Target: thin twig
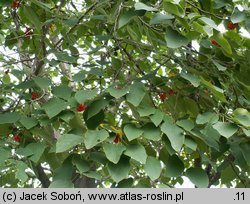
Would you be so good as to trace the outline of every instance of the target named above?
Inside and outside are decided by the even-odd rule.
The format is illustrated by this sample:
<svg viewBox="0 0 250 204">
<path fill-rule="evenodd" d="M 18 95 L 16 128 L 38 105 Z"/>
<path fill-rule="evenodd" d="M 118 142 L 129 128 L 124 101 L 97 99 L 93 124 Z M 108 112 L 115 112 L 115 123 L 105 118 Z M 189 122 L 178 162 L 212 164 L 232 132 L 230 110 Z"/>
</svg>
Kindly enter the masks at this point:
<svg viewBox="0 0 250 204">
<path fill-rule="evenodd" d="M 85 13 L 79 18 L 76 24 L 72 27 L 71 28 L 67 33 L 67 35 L 74 31 L 79 25 L 81 22 L 88 14 L 89 13 L 96 7 L 97 3 L 97 2 L 95 3 L 87 9 Z M 55 47 L 59 47 L 61 42 L 64 40 L 64 37 L 63 37 L 57 41 L 55 45 Z"/>
<path fill-rule="evenodd" d="M 237 169 L 236 169 L 234 164 L 233 163 L 234 159 L 235 160 L 234 156 L 230 154 L 230 155 L 226 157 L 226 159 L 229 163 L 233 171 L 238 178 L 244 186 L 245 187 L 247 187 L 247 184 L 245 183 L 244 178 L 243 180 L 239 174 L 238 175 Z"/>
<path fill-rule="evenodd" d="M 213 16 L 219 19 L 224 20 L 226 19 L 222 17 L 224 16 L 220 15 L 222 16 L 214 14 L 204 10 L 192 3 L 188 1 L 185 2 L 187 3 L 193 7 L 195 7 L 197 9 L 201 12 L 207 14 L 211 16 Z"/>
</svg>

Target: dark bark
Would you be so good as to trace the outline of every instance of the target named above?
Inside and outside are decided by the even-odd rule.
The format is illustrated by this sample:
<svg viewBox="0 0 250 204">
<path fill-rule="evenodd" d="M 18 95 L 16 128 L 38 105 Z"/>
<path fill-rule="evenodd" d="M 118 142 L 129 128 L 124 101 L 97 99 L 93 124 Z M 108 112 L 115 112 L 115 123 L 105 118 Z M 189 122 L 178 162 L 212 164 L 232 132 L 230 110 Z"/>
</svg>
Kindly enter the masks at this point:
<svg viewBox="0 0 250 204">
<path fill-rule="evenodd" d="M 221 174 L 222 173 L 218 172 L 214 174 L 209 177 L 209 183 L 208 188 L 209 188 L 220 179 L 221 175 Z"/>
<path fill-rule="evenodd" d="M 95 179 L 86 177 L 76 173 L 75 175 L 76 179 L 74 179 L 73 184 L 74 182 L 74 187 L 77 188 L 97 188 L 97 184 Z"/>
<path fill-rule="evenodd" d="M 41 183 L 43 188 L 48 188 L 51 182 L 50 181 L 48 177 L 44 171 L 43 166 L 42 168 L 41 164 L 35 165 L 33 162 L 32 166 L 33 164 L 33 169 L 37 177 Z"/>
</svg>

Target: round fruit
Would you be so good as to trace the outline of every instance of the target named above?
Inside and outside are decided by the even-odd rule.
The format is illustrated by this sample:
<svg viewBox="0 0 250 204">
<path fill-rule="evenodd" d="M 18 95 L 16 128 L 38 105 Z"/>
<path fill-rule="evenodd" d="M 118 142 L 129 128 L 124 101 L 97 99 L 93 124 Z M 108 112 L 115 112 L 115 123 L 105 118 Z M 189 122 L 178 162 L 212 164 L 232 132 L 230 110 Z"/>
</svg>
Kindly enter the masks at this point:
<svg viewBox="0 0 250 204">
<path fill-rule="evenodd" d="M 228 22 L 227 26 L 229 30 L 233 30 L 237 28 L 237 24 L 234 24 L 234 23 L 230 21 L 231 22 Z"/>
<path fill-rule="evenodd" d="M 219 45 L 215 40 L 211 40 L 211 43 L 216 46 L 220 46 Z"/>
<path fill-rule="evenodd" d="M 79 104 L 78 108 L 77 106 L 77 111 L 80 112 L 84 111 L 86 108 L 87 107 L 83 104 Z"/>
<path fill-rule="evenodd" d="M 164 101 L 166 99 L 167 95 L 166 93 L 160 93 L 159 96 L 161 101 Z"/>
<path fill-rule="evenodd" d="M 17 134 L 16 133 L 13 137 L 14 141 L 15 141 L 19 143 L 21 141 L 21 137 Z"/>
</svg>

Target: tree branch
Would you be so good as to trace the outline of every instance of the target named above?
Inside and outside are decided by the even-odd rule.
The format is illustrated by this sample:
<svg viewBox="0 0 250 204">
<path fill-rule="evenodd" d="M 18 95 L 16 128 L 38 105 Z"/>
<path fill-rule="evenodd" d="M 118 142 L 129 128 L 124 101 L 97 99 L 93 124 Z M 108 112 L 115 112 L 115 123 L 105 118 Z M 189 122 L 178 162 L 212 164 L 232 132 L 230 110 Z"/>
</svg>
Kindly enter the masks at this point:
<svg viewBox="0 0 250 204">
<path fill-rule="evenodd" d="M 50 181 L 48 177 L 44 171 L 44 170 L 40 163 L 36 165 L 34 164 L 36 163 L 32 162 L 32 166 L 36 176 L 38 178 L 41 183 L 43 188 L 48 188 L 51 182 Z"/>
<path fill-rule="evenodd" d="M 211 16 L 213 16 L 219 19 L 224 20 L 226 19 L 222 17 L 224 16 L 220 16 L 209 12 L 204 10 L 192 3 L 188 1 L 186 1 L 186 3 L 197 9 L 201 12 L 207 14 Z"/>
<path fill-rule="evenodd" d="M 81 16 L 80 17 L 75 25 L 72 27 L 71 28 L 67 33 L 67 35 L 74 31 L 79 25 L 81 22 L 88 14 L 89 13 L 95 8 L 98 3 L 97 1 L 96 3 L 95 3 L 87 9 L 85 13 Z M 62 38 L 58 40 L 55 44 L 55 47 L 60 47 L 60 43 L 64 40 L 64 37 L 62 37 Z"/>
</svg>

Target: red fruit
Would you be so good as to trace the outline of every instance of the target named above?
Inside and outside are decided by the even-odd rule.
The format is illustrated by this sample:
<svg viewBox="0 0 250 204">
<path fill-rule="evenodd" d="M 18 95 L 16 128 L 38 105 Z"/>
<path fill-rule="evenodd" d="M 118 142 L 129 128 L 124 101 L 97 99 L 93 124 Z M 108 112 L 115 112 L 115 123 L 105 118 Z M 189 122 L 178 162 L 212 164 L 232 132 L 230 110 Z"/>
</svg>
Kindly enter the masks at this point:
<svg viewBox="0 0 250 204">
<path fill-rule="evenodd" d="M 168 95 L 171 96 L 175 94 L 177 92 L 173 89 L 171 89 L 168 91 Z"/>
<path fill-rule="evenodd" d="M 32 92 L 31 95 L 32 100 L 37 100 L 35 99 L 39 98 L 39 94 L 36 92 Z"/>
<path fill-rule="evenodd" d="M 79 112 L 81 112 L 85 110 L 86 108 L 87 107 L 83 104 L 80 104 L 77 108 L 76 110 Z"/>
<path fill-rule="evenodd" d="M 159 96 L 161 101 L 164 101 L 166 99 L 167 95 L 166 93 L 160 93 Z"/>
<path fill-rule="evenodd" d="M 233 30 L 236 29 L 237 25 L 238 24 L 234 24 L 234 23 L 230 21 L 231 22 L 228 22 L 227 26 L 229 30 Z"/>
<path fill-rule="evenodd" d="M 16 9 L 20 6 L 20 1 L 18 0 L 13 0 L 11 7 L 11 8 Z"/>
<path fill-rule="evenodd" d="M 26 28 L 25 34 L 24 32 L 25 37 L 31 37 L 29 36 L 33 35 L 33 30 L 32 32 L 31 28 Z"/>
<path fill-rule="evenodd" d="M 215 40 L 211 40 L 211 43 L 216 46 L 220 46 L 219 45 Z"/>
<path fill-rule="evenodd" d="M 114 140 L 114 143 L 118 144 L 117 143 L 121 142 L 121 138 L 118 136 L 116 136 Z"/>
<path fill-rule="evenodd" d="M 21 141 L 21 137 L 17 134 L 16 133 L 13 137 L 14 141 L 19 142 Z"/>
</svg>

